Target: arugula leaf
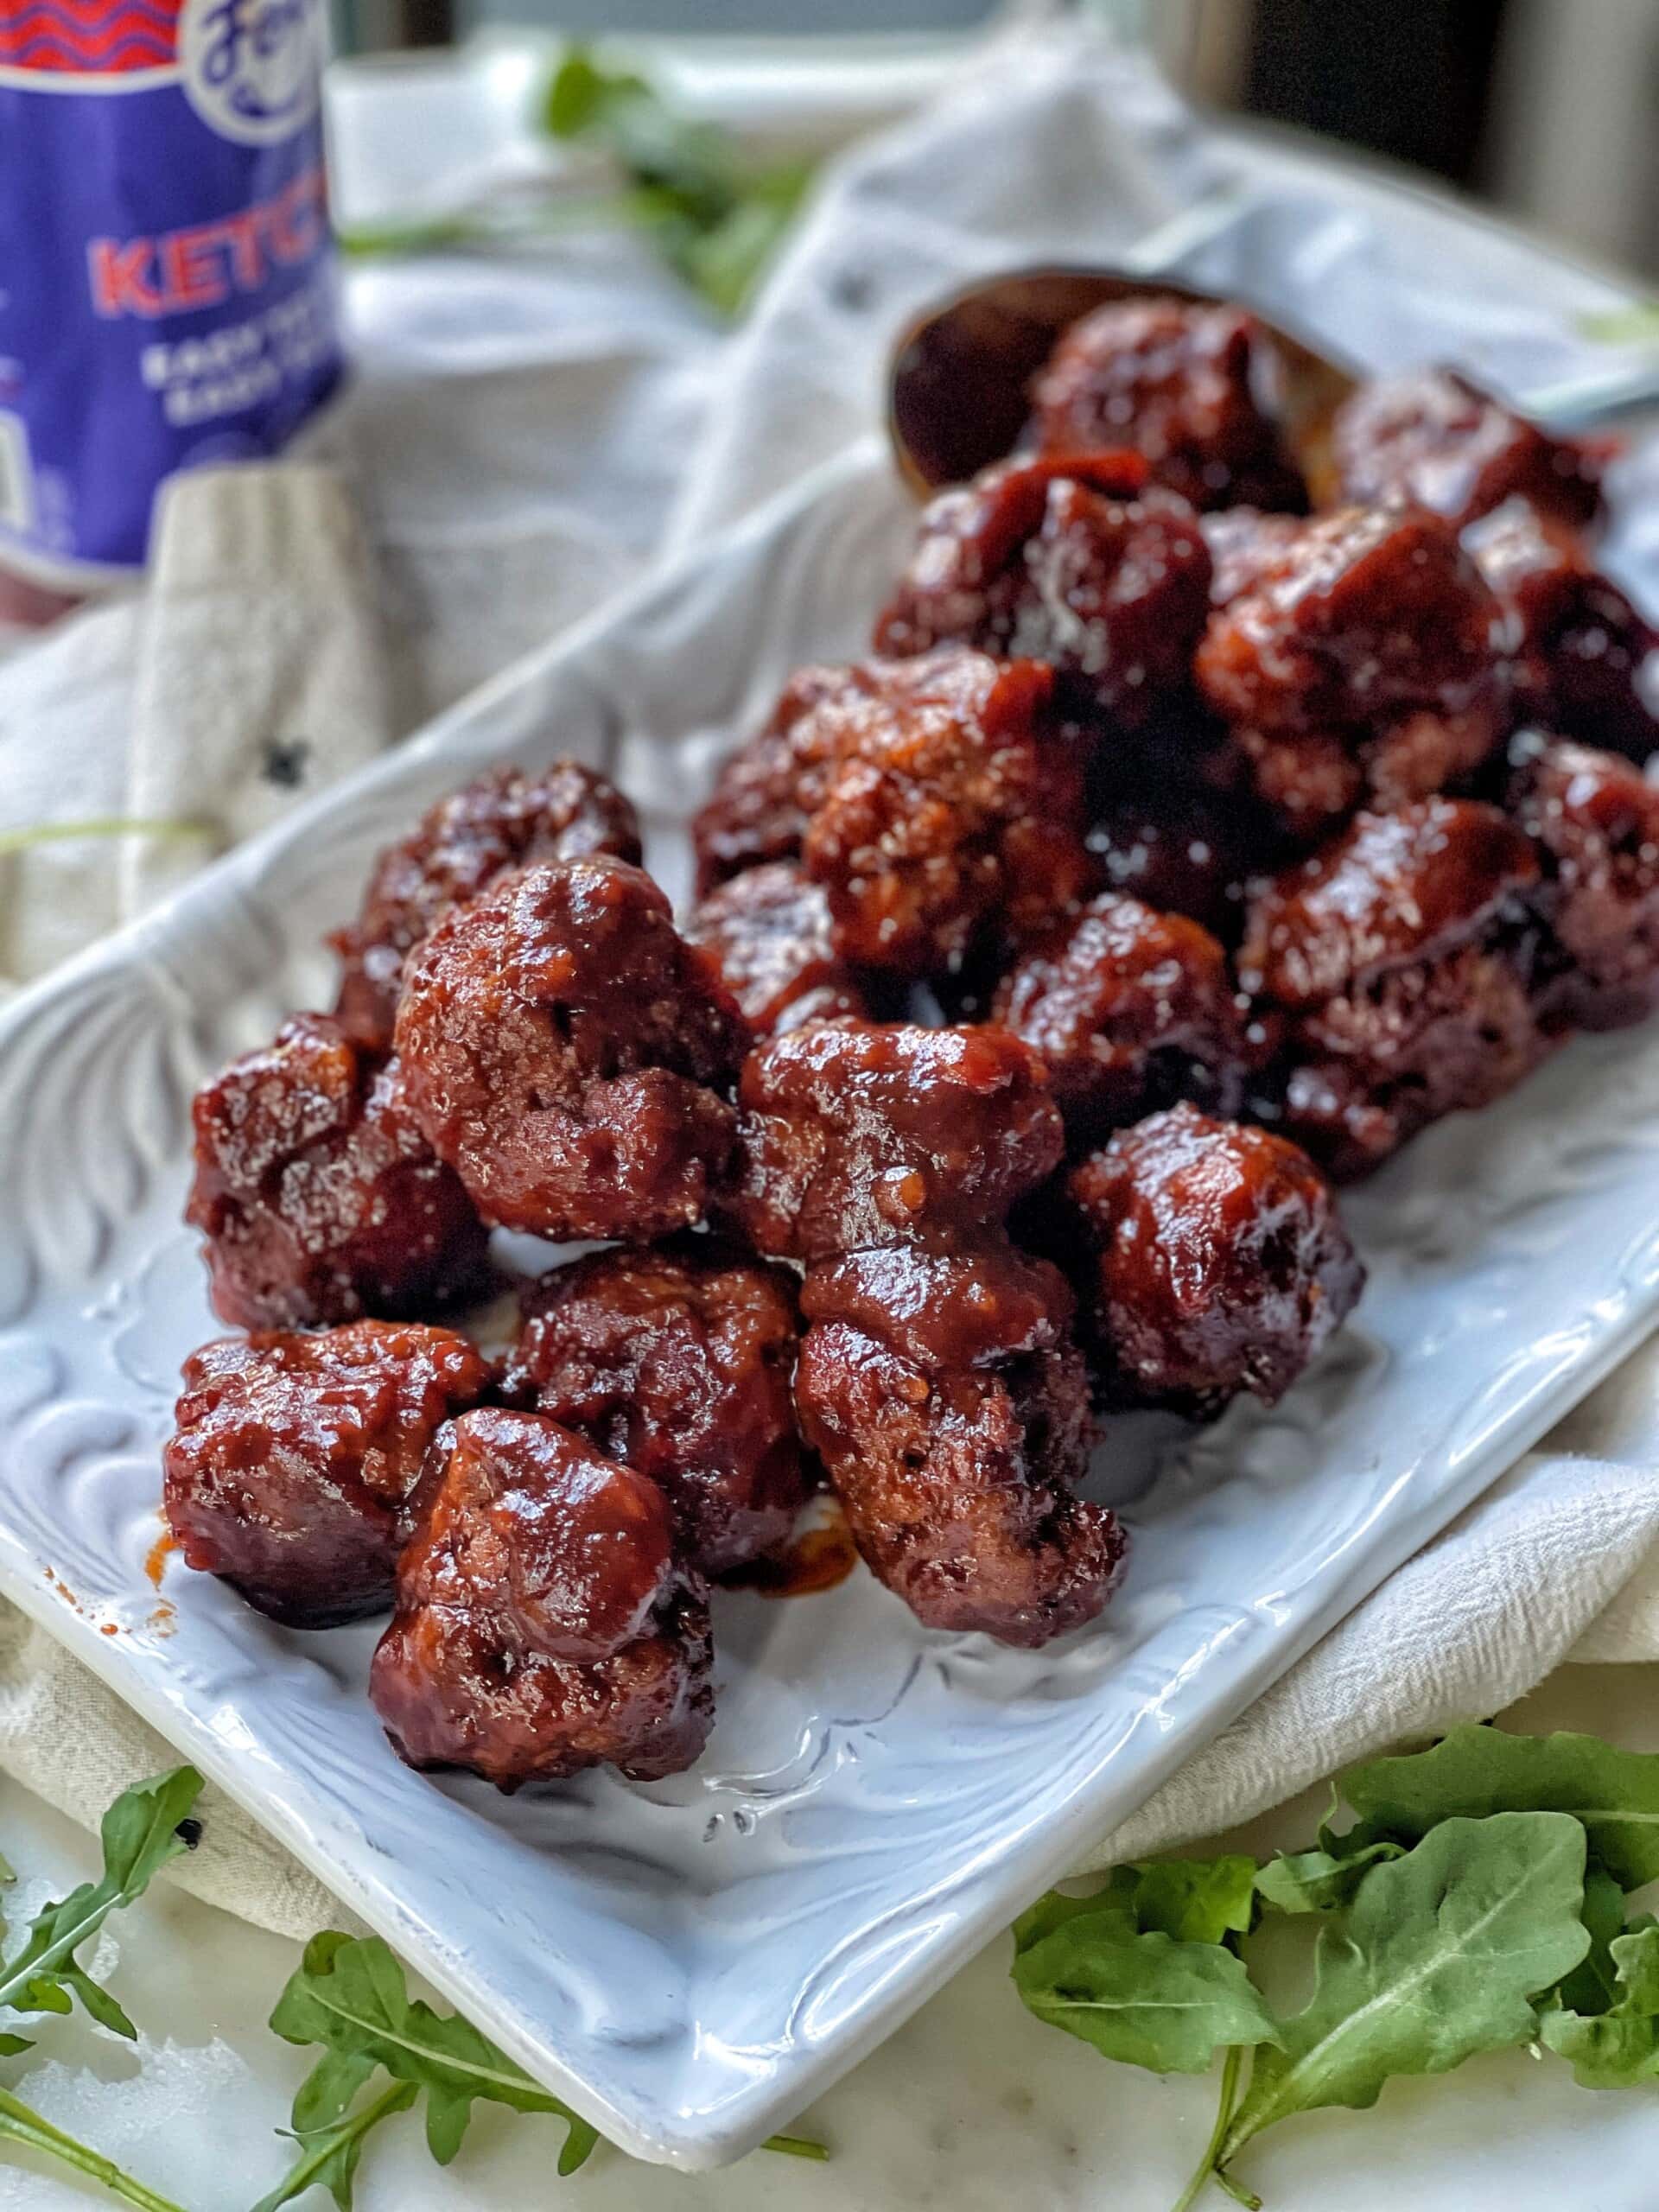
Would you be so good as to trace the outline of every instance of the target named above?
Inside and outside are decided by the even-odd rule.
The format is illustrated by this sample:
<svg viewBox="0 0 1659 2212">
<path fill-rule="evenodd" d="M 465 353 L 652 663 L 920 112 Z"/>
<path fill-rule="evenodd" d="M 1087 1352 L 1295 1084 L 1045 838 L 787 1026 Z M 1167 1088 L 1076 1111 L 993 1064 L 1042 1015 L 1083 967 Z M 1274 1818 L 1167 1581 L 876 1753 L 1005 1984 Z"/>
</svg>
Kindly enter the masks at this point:
<svg viewBox="0 0 1659 2212">
<path fill-rule="evenodd" d="M 100 2183 L 112 2195 L 144 2212 L 182 2212 L 182 2208 L 152 2190 L 108 2158 L 61 2131 L 9 2092 L 0 2088 L 0 2140 L 16 2143 L 48 2156 Z"/>
<path fill-rule="evenodd" d="M 422 1999 L 409 1997 L 403 1967 L 384 1941 L 326 1930 L 311 1940 L 270 2018 L 275 2032 L 293 2044 L 322 2044 L 325 2055 L 297 2099 L 293 2120 L 297 2133 L 336 2101 L 349 2076 L 342 2061 L 359 2069 L 353 2092 L 377 2066 L 426 2095 L 426 2133 L 431 2154 L 440 2165 L 450 2163 L 465 2136 L 475 2101 L 481 2098 L 523 2112 L 547 2113 L 567 2122 L 556 2171 L 564 2177 L 583 2164 L 599 2138 L 592 2126 L 543 2088 L 461 2015 L 441 2015 Z"/>
<path fill-rule="evenodd" d="M 1611 1946 L 1625 1930 L 1625 1896 L 1618 1883 L 1603 1869 L 1592 1866 L 1586 1869 L 1581 1918 L 1590 1936 L 1590 1946 L 1582 1962 L 1561 1982 L 1556 2001 L 1567 2011 L 1594 2016 L 1608 2010 L 1618 1998 L 1617 1962 Z"/>
<path fill-rule="evenodd" d="M 1120 1934 L 1161 1933 L 1180 1942 L 1221 1943 L 1231 1934 L 1248 1934 L 1253 1916 L 1255 1861 L 1240 1854 L 1208 1860 L 1180 1859 L 1135 1862 L 1113 1868 L 1105 1885 L 1087 1897 L 1077 1897 L 1049 1891 L 1013 1924 L 1017 1956 L 1054 1929 L 1077 1917 L 1115 1920 Z"/>
<path fill-rule="evenodd" d="M 1147 1932 L 1163 1932 L 1179 1942 L 1219 1944 L 1230 1934 L 1249 1934 L 1254 1915 L 1256 1861 L 1244 1855 L 1224 1855 L 1211 1860 L 1175 1860 L 1141 1862 L 1133 1869 L 1138 1878 L 1134 1895 L 1134 1909 L 1139 1926 Z"/>
<path fill-rule="evenodd" d="M 1558 1812 L 1512 1812 L 1478 1820 L 1449 1818 L 1403 1858 L 1370 1867 L 1344 1918 L 1320 1928 L 1314 1996 L 1305 2011 L 1281 2024 L 1282 2033 L 1256 2055 L 1249 2087 L 1225 2133 L 1215 2165 L 1224 2169 L 1257 2133 L 1293 2113 L 1332 2105 L 1368 2108 L 1390 2076 L 1445 2072 L 1478 2052 L 1524 2044 L 1537 2030 L 1532 1999 L 1572 1972 L 1590 1941 L 1581 1920 L 1586 1836 L 1576 1821 Z"/>
<path fill-rule="evenodd" d="M 1659 2077 L 1659 1925 L 1649 1923 L 1614 1937 L 1610 1945 L 1618 2001 L 1592 2015 L 1573 2006 L 1546 2012 L 1539 2024 L 1541 2042 L 1573 2063 L 1575 2077 L 1582 2086 L 1592 2088 L 1626 2088 Z"/>
<path fill-rule="evenodd" d="M 1659 1754 L 1626 1751 L 1591 1736 L 1564 1732 L 1529 1738 L 1478 1725 L 1459 1727 L 1423 1753 L 1374 1761 L 1344 1777 L 1343 1791 L 1360 1820 L 1351 1836 L 1355 1847 L 1383 1837 L 1410 1844 L 1450 1816 L 1477 1817 L 1509 1810 L 1552 1810 L 1571 1814 L 1585 1826 L 1592 1859 L 1630 1891 L 1659 1877 Z"/>
<path fill-rule="evenodd" d="M 1331 1912 L 1350 1904 L 1362 1879 L 1372 1866 L 1403 1856 L 1403 1846 L 1383 1839 L 1350 1852 L 1344 1848 L 1344 1839 L 1325 1840 L 1319 1847 L 1295 1853 L 1280 1853 L 1256 1874 L 1254 1885 L 1263 1901 L 1273 1910 L 1288 1915 Z"/>
<path fill-rule="evenodd" d="M 342 2109 L 331 2119 L 320 2119 L 311 2126 L 301 2126 L 297 2118 L 299 2098 L 291 2137 L 300 2146 L 302 2155 L 283 2180 L 253 2208 L 253 2212 L 276 2212 L 315 2185 L 327 2188 L 340 2212 L 352 2212 L 354 2182 L 365 2137 L 385 2119 L 415 2104 L 420 2092 L 412 2083 L 394 2082 L 372 2099 L 353 2110 Z M 309 2082 L 299 2095 L 304 2099 Z"/>
<path fill-rule="evenodd" d="M 125 1791 L 111 1804 L 100 1825 L 105 1870 L 99 1882 L 82 1884 L 61 1901 L 46 1906 L 31 1924 L 29 1937 L 16 1955 L 0 1966 L 0 2007 L 27 2012 L 69 2012 L 74 1996 L 99 2024 L 130 2039 L 137 2032 L 122 2007 L 80 1968 L 73 1955 L 79 1946 L 98 1931 L 111 1912 L 135 1901 L 159 1868 L 188 1847 L 176 1832 L 200 1795 L 203 1778 L 188 1765 Z"/>
<path fill-rule="evenodd" d="M 460 2150 L 478 2099 L 564 2120 L 567 2130 L 556 2167 L 562 2178 L 576 2171 L 601 2139 L 592 2126 L 549 2093 L 461 2015 L 443 2015 L 408 1993 L 404 1969 L 384 1941 L 324 1930 L 311 1940 L 270 2016 L 271 2029 L 291 2044 L 321 2045 L 321 2055 L 294 2099 L 289 2131 L 302 2154 L 281 2183 L 253 2210 L 274 2212 L 313 2185 L 327 2186 L 342 2212 L 350 2212 L 353 2184 L 365 2138 L 380 2121 L 414 2105 L 424 2091 L 427 2142 L 435 2161 L 447 2165 Z M 783 2154 L 821 2162 L 830 2155 L 822 2143 L 780 2134 L 761 2147 Z M 381 2069 L 394 2077 L 391 2086 L 361 2104 L 354 2101 Z"/>
<path fill-rule="evenodd" d="M 1108 2057 L 1164 2072 L 1198 2073 L 1208 2069 L 1217 2047 L 1276 2040 L 1279 2032 L 1239 1958 L 1219 1943 L 1176 1941 L 1165 1933 L 1133 1933 L 1121 1911 L 1072 1916 L 1015 1955 L 1012 1975 L 1024 2003 L 1037 2018 L 1084 2039 Z"/>
<path fill-rule="evenodd" d="M 1115 1923 L 1114 1931 L 1128 1936 L 1140 1932 L 1131 1904 L 1135 1880 L 1128 1869 L 1115 1869 L 1108 1885 L 1089 1896 L 1079 1897 L 1048 1891 L 1012 1924 L 1016 1957 L 1023 1955 L 1056 1929 L 1077 1918 L 1105 1918 Z"/>
</svg>

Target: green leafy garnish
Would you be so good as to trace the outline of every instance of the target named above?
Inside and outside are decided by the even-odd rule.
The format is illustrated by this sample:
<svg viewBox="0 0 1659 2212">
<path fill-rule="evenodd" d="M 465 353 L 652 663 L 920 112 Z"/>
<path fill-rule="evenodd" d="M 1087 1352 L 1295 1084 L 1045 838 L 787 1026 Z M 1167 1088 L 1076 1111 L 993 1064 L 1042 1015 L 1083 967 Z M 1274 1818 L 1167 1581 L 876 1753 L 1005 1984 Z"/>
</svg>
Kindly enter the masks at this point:
<svg viewBox="0 0 1659 2212">
<path fill-rule="evenodd" d="M 186 1767 L 124 1792 L 108 1809 L 100 1826 L 105 1871 L 97 1883 L 85 1883 L 36 1916 L 22 1948 L 0 1965 L 0 2006 L 17 2012 L 67 2013 L 75 1996 L 99 2024 L 130 2039 L 137 2033 L 122 2006 L 81 1968 L 73 1955 L 79 1946 L 97 1932 L 111 1912 L 133 1903 L 159 1868 L 188 1847 L 177 1832 L 202 1789 L 201 1777 Z"/>
<path fill-rule="evenodd" d="M 1255 1860 L 1241 1854 L 1206 1860 L 1176 1860 L 1146 1863 L 1134 1869 L 1138 1877 L 1134 1894 L 1135 1916 L 1143 1929 L 1161 1931 L 1182 1942 L 1219 1944 L 1230 1934 L 1248 1935 L 1253 1921 L 1257 1868 Z"/>
<path fill-rule="evenodd" d="M 184 1767 L 124 1792 L 106 1811 L 100 1828 L 104 1865 L 99 1880 L 83 1884 L 37 1914 L 21 1948 L 0 1964 L 0 2007 L 24 2014 L 67 2014 L 76 1999 L 98 2024 L 129 2039 L 137 2033 L 122 2005 L 79 1965 L 75 1954 L 113 1912 L 134 1902 L 160 1868 L 189 1847 L 179 1832 L 203 1784 L 194 1769 Z M 180 2212 L 180 2208 L 119 2168 L 113 2161 L 54 2126 L 8 2089 L 0 2089 L 0 2141 L 22 2144 L 98 2181 L 111 2194 L 145 2212 Z M 16 2056 L 32 2048 L 32 2039 L 8 2031 L 0 2034 L 0 2056 Z M 11 1880 L 11 1868 L 0 1860 L 0 1880 Z"/>
<path fill-rule="evenodd" d="M 1590 2014 L 1567 2005 L 1543 2014 L 1540 2036 L 1546 2045 L 1570 2061 L 1580 2085 L 1597 2089 L 1631 2087 L 1659 2078 L 1659 1926 L 1650 1920 L 1613 1938 L 1609 1948 L 1614 1972 L 1613 2002 Z"/>
<path fill-rule="evenodd" d="M 811 164 L 801 161 L 747 162 L 728 132 L 677 114 L 645 79 L 632 72 L 606 68 L 585 47 L 569 50 L 550 82 L 543 116 L 551 136 L 597 147 L 609 157 L 624 181 L 625 195 L 616 212 L 645 231 L 671 268 L 723 315 L 737 314 L 798 211 L 811 180 Z"/>
<path fill-rule="evenodd" d="M 1358 1886 L 1353 1905 L 1340 1924 L 1327 1921 L 1319 1932 L 1315 1993 L 1306 2009 L 1281 2024 L 1282 2036 L 1256 2055 L 1248 2090 L 1228 2127 L 1216 2164 L 1221 2169 L 1261 2130 L 1293 2113 L 1332 2105 L 1366 2108 L 1392 2076 L 1446 2072 L 1476 2053 L 1524 2044 L 1536 2030 L 1533 1998 L 1559 1982 L 1582 1959 L 1589 1942 L 1580 1917 L 1586 1840 L 1571 1817 L 1547 1813 L 1505 1813 L 1485 1820 L 1450 1819 L 1403 1858 L 1373 1867 Z"/>
<path fill-rule="evenodd" d="M 270 2016 L 273 2031 L 290 2044 L 323 2046 L 322 2055 L 296 2096 L 290 2122 L 303 2154 L 294 2171 L 256 2209 L 270 2212 L 315 2181 L 327 2183 L 344 2212 L 350 2212 L 352 2179 L 364 2134 L 380 2120 L 410 2105 L 424 2091 L 427 2145 L 436 2163 L 448 2164 L 461 2147 L 478 2099 L 563 2119 L 567 2128 L 556 2165 L 562 2177 L 576 2171 L 599 2140 L 592 2126 L 532 2079 L 461 2016 L 440 2014 L 423 1999 L 410 1998 L 403 1967 L 384 1941 L 326 1930 L 312 1939 Z M 375 2073 L 382 2069 L 408 2092 L 397 2097 L 382 2091 L 369 2106 L 353 2109 L 353 2101 Z"/>
<path fill-rule="evenodd" d="M 1659 1754 L 1625 1751 L 1592 1736 L 1563 1732 L 1537 1738 L 1514 1734 L 1485 1725 L 1458 1727 L 1431 1749 L 1414 1755 L 1376 1760 L 1344 1777 L 1343 1793 L 1358 1817 L 1354 1842 L 1385 1837 L 1402 1843 L 1414 1842 L 1449 1816 L 1478 1818 L 1505 1810 L 1556 1810 L 1570 1814 L 1585 1827 L 1591 1858 L 1628 1891 L 1659 1877 Z"/>
<path fill-rule="evenodd" d="M 453 213 L 343 229 L 337 242 L 351 256 L 450 251 L 524 242 L 577 229 L 629 229 L 642 234 L 680 279 L 723 316 L 737 315 L 797 214 L 815 173 L 807 160 L 751 161 L 729 131 L 678 114 L 644 76 L 601 65 L 587 48 L 573 47 L 566 52 L 543 98 L 541 122 L 550 137 L 594 150 L 611 174 L 594 185 L 579 178 L 543 195 L 498 197 Z"/>
<path fill-rule="evenodd" d="M 409 2108 L 424 2094 L 427 2146 L 436 2163 L 448 2165 L 461 2147 L 478 2100 L 563 2120 L 566 2127 L 556 2171 L 567 2177 L 583 2164 L 601 2139 L 591 2125 L 549 2092 L 462 2017 L 439 2013 L 423 1999 L 410 1998 L 403 1967 L 384 1941 L 326 1930 L 312 1938 L 270 2017 L 271 2028 L 289 2044 L 321 2046 L 321 2055 L 295 2099 L 288 2133 L 300 2148 L 296 2163 L 253 2212 L 275 2212 L 315 2184 L 327 2187 L 342 2212 L 350 2212 L 353 2180 L 365 2138 L 384 2120 Z M 829 2156 L 824 2145 L 804 2138 L 775 2135 L 762 2147 L 785 2155 L 821 2161 Z M 384 2070 L 391 2084 L 358 2101 L 375 2075 Z"/>
<path fill-rule="evenodd" d="M 1300 1853 L 1279 1855 L 1261 1869 L 1255 1880 L 1258 1894 L 1269 1908 L 1284 1914 L 1323 1913 L 1336 1910 L 1351 1903 L 1362 1879 L 1371 1866 L 1402 1855 L 1402 1846 L 1386 1839 L 1349 1850 L 1335 1840 L 1322 1840 L 1319 1847 Z"/>
<path fill-rule="evenodd" d="M 1590 1940 L 1584 1960 L 1560 1985 L 1557 2001 L 1566 2009 L 1588 2015 L 1604 2012 L 1618 2000 L 1618 1965 L 1612 1951 L 1613 1943 L 1625 1930 L 1625 1894 L 1618 1883 L 1601 1868 L 1589 1865 L 1586 1872 L 1581 1916 Z"/>
<path fill-rule="evenodd" d="M 1207 2071 L 1217 2049 L 1274 2039 L 1279 2032 L 1241 1960 L 1221 1945 L 1208 1942 L 1179 1942 L 1162 1933 L 1129 1933 L 1117 1914 L 1075 1917 L 1016 1957 L 1013 1976 L 1025 2004 L 1039 2018 L 1088 2042 L 1106 2056 L 1166 2074 Z"/>
<path fill-rule="evenodd" d="M 1014 1977 L 1022 1999 L 1037 2017 L 1087 2041 L 1105 2056 L 1161 2072 L 1205 2072 L 1220 2046 L 1249 2046 L 1278 2034 L 1271 2016 L 1228 1941 L 1249 1929 L 1254 1913 L 1255 1860 L 1238 1855 L 1217 1859 L 1148 1862 L 1115 1870 L 1104 1888 L 1084 1898 L 1050 1892 L 1015 1923 Z"/>
<path fill-rule="evenodd" d="M 1478 2053 L 1523 2046 L 1560 2054 L 1586 2088 L 1613 2088 L 1659 2082 L 1659 1921 L 1625 1919 L 1627 1892 L 1659 1877 L 1659 1756 L 1628 1752 L 1585 1735 L 1518 1738 L 1488 1726 L 1465 1726 L 1424 1752 L 1371 1762 L 1344 1777 L 1315 1845 L 1257 1866 L 1246 1858 L 1154 1862 L 1116 1869 L 1090 1897 L 1044 1897 L 1014 1926 L 1014 1981 L 1031 2011 L 1112 2056 L 1167 2074 L 1202 2071 L 1217 2047 L 1224 2051 L 1219 2109 L 1209 2145 L 1176 2210 L 1186 2212 L 1212 2184 L 1248 2206 L 1258 2203 L 1232 2166 L 1264 2129 L 1318 2107 L 1370 2108 L 1392 2078 L 1447 2072 Z M 1278 2012 L 1249 1974 L 1255 1915 L 1262 1910 L 1310 1942 L 1314 1993 L 1300 2012 Z M 1340 1826 L 1343 1801 L 1358 1819 Z"/>
</svg>

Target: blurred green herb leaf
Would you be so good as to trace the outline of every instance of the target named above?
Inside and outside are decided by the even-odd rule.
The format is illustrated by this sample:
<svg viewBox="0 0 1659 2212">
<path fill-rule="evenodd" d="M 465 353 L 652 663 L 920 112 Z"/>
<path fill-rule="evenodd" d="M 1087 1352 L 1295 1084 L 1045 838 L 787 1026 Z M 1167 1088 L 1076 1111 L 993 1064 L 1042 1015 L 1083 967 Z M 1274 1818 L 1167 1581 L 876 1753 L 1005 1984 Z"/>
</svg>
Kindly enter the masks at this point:
<svg viewBox="0 0 1659 2212">
<path fill-rule="evenodd" d="M 732 135 L 715 125 L 678 115 L 646 80 L 631 71 L 606 68 L 586 47 L 568 51 L 550 81 L 543 106 L 544 124 L 553 137 L 592 146 L 610 157 L 626 189 L 620 211 L 649 235 L 663 257 L 683 280 L 723 315 L 738 314 L 799 208 L 813 175 L 811 163 L 798 160 L 760 163 L 747 161 Z"/>
<path fill-rule="evenodd" d="M 1611 344 L 1659 344 L 1659 302 L 1647 302 L 1615 310 L 1587 315 L 1580 318 L 1580 329 L 1592 340 Z"/>
</svg>

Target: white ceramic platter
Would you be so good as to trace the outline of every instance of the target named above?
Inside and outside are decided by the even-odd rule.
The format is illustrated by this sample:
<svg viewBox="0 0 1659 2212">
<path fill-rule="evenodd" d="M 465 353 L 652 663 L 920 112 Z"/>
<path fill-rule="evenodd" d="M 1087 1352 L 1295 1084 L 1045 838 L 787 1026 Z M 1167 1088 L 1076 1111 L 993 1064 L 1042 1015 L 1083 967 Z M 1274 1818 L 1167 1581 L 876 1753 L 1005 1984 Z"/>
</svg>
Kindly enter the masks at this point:
<svg viewBox="0 0 1659 2212">
<path fill-rule="evenodd" d="M 157 1532 L 158 1455 L 181 1356 L 216 1331 L 192 1240 L 181 1226 L 189 1091 L 207 1072 L 329 988 L 319 935 L 353 908 L 368 858 L 435 797 L 489 763 L 573 753 L 612 772 L 643 807 L 653 865 L 674 893 L 684 887 L 683 822 L 721 747 L 754 722 L 796 663 L 855 651 L 911 522 L 880 454 L 866 448 L 716 548 L 464 704 L 407 748 L 210 872 L 173 905 L 11 1007 L 0 1033 L 0 1581 L 524 2063 L 631 2152 L 697 2167 L 729 2158 L 783 2124 L 1485 1484 L 1639 1338 L 1659 1307 L 1659 1027 L 1573 1047 L 1497 1110 L 1441 1127 L 1351 1203 L 1373 1277 L 1356 1324 L 1273 1416 L 1237 1413 L 1197 1440 L 1166 1439 L 1156 1483 L 1131 1505 L 1135 1545 L 1126 1588 L 1103 1622 L 1038 1655 L 925 1632 L 862 1573 L 831 1592 L 779 1604 L 746 1595 L 716 1599 L 719 1720 L 695 1770 L 652 1787 L 595 1774 L 552 1794 L 505 1801 L 478 1783 L 417 1777 L 392 1757 L 363 1694 L 370 1630 L 286 1634 L 174 1561 L 159 1594 L 145 1570 Z M 1135 1490 L 1128 1444 L 1108 1446 L 1097 1478 L 1108 1495 Z"/>
</svg>

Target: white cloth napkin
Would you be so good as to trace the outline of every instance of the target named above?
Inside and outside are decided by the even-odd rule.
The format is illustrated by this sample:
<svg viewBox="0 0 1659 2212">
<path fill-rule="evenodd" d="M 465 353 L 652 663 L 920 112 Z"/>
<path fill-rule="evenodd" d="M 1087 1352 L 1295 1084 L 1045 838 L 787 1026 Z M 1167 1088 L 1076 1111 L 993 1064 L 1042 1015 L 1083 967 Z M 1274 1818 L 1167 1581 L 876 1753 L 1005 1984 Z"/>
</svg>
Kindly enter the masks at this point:
<svg viewBox="0 0 1659 2212">
<path fill-rule="evenodd" d="M 1230 283 L 1382 359 L 1443 353 L 1456 331 L 1497 376 L 1560 375 L 1585 363 L 1571 315 L 1618 301 L 1599 280 L 1561 275 L 1541 305 L 1503 240 L 1456 232 L 1433 212 L 1202 128 L 1145 68 L 1087 32 L 1022 29 L 931 111 L 840 162 L 747 326 L 728 340 L 632 245 L 576 241 L 536 262 L 439 261 L 372 268 L 353 279 L 359 384 L 303 463 L 187 476 L 168 491 L 149 589 L 84 613 L 0 665 L 0 827 L 138 812 L 203 826 L 161 839 L 66 842 L 0 860 L 0 976 L 35 975 L 173 886 L 192 868 L 587 609 L 664 550 L 690 547 L 868 427 L 890 340 L 907 309 L 976 269 L 1024 260 L 1112 256 L 1193 203 L 1248 187 L 1245 211 L 1182 265 L 1221 287 Z M 1092 1866 L 1198 1838 L 1281 1801 L 1353 1757 L 1508 1705 L 1570 1653 L 1601 1661 L 1659 1658 L 1659 1358 L 1643 1352 L 1456 1524 L 1387 1583 L 1090 1858 Z M 38 1630 L 0 1610 L 0 1766 L 88 1825 L 122 1784 L 170 1762 L 167 1745 Z M 178 1872 L 197 1892 L 270 1928 L 304 1935 L 340 1909 L 233 1806 L 214 1804 L 203 1847 Z M 1633 574 L 1655 556 L 1659 498 L 1621 534 Z"/>
</svg>

